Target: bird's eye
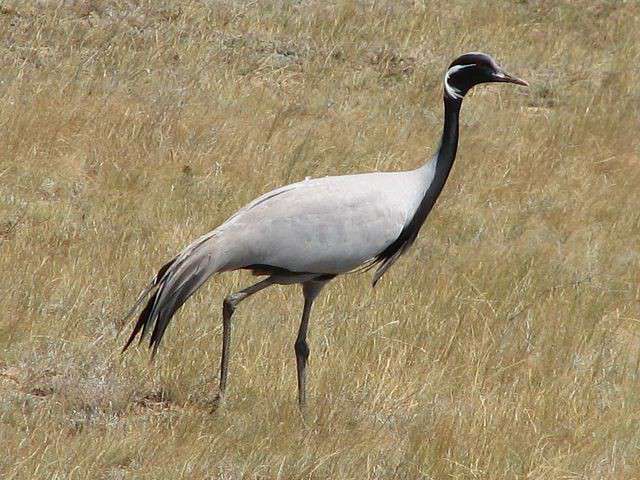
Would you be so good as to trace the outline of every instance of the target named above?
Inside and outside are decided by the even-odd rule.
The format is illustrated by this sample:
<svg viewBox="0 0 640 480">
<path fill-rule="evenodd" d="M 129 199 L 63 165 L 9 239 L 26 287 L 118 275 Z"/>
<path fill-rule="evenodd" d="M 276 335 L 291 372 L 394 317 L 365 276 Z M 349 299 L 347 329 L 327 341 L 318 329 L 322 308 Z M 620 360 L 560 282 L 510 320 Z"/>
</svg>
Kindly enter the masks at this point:
<svg viewBox="0 0 640 480">
<path fill-rule="evenodd" d="M 481 70 L 482 68 L 483 73 L 490 75 L 492 75 L 494 72 L 495 71 L 493 67 L 490 65 L 484 64 L 486 65 L 482 65 Z"/>
</svg>

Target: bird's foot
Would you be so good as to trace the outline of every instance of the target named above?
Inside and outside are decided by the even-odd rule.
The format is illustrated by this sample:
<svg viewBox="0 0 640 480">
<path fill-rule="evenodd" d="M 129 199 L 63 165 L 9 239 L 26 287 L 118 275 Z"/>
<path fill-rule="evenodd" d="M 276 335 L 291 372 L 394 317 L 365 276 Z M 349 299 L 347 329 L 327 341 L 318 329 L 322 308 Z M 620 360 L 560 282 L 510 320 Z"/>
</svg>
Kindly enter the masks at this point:
<svg viewBox="0 0 640 480">
<path fill-rule="evenodd" d="M 223 407 L 225 403 L 225 398 L 224 394 L 220 393 L 218 393 L 210 403 L 211 407 L 210 412 L 212 414 L 217 413 L 217 411 Z"/>
</svg>

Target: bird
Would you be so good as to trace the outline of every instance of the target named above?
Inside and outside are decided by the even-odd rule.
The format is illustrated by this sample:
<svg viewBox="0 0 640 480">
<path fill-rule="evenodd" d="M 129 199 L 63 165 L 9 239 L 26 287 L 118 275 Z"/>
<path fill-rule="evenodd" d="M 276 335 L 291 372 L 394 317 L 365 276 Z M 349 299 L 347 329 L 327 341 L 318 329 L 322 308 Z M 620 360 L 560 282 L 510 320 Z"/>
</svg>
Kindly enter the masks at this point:
<svg viewBox="0 0 640 480">
<path fill-rule="evenodd" d="M 471 51 L 456 58 L 445 71 L 443 93 L 444 115 L 441 139 L 435 154 L 417 169 L 395 172 L 376 172 L 307 179 L 265 193 L 239 210 L 218 227 L 196 239 L 160 268 L 127 314 L 132 316 L 146 300 L 122 352 L 138 337 L 140 343 L 150 332 L 149 347 L 153 359 L 172 317 L 190 296 L 213 274 L 244 269 L 263 279 L 225 297 L 222 303 L 222 345 L 216 401 L 225 400 L 228 376 L 233 312 L 242 301 L 272 285 L 301 285 L 304 304 L 298 332 L 294 344 L 298 390 L 298 403 L 301 410 L 306 404 L 306 373 L 310 351 L 307 339 L 311 311 L 314 302 L 327 283 L 339 275 L 376 269 L 372 281 L 373 287 L 397 260 L 411 247 L 444 187 L 456 157 L 459 135 L 459 117 L 464 96 L 476 85 L 487 83 L 510 83 L 528 87 L 527 82 L 505 72 L 489 54 Z"/>
</svg>

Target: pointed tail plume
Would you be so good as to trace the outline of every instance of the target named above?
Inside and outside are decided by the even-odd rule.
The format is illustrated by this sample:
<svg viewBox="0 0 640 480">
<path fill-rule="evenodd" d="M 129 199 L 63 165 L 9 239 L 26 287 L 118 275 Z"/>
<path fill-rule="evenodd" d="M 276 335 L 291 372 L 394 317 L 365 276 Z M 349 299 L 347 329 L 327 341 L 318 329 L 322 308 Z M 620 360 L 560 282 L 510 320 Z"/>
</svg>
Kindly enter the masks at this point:
<svg viewBox="0 0 640 480">
<path fill-rule="evenodd" d="M 169 322 L 175 313 L 184 303 L 218 268 L 218 263 L 213 251 L 215 246 L 215 234 L 212 232 L 200 238 L 188 246 L 178 255 L 163 266 L 142 293 L 126 317 L 134 313 L 135 311 L 149 295 L 146 305 L 140 314 L 131 334 L 122 351 L 126 350 L 138 335 L 140 344 L 149 331 L 153 328 L 149 342 L 153 357 L 156 353 Z"/>
</svg>

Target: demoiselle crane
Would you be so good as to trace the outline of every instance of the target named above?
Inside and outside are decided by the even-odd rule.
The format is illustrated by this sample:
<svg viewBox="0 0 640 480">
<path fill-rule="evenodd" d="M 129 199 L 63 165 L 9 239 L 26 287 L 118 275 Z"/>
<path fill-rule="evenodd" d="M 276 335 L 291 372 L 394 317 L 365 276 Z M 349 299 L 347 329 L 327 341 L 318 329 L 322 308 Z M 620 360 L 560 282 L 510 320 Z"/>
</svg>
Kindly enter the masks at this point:
<svg viewBox="0 0 640 480">
<path fill-rule="evenodd" d="M 232 316 L 239 302 L 272 285 L 301 284 L 304 301 L 302 317 L 294 347 L 297 365 L 298 401 L 301 407 L 305 405 L 306 397 L 305 375 L 308 356 L 307 331 L 313 302 L 326 284 L 338 275 L 358 269 L 366 270 L 377 267 L 373 277 L 374 286 L 382 276 L 413 243 L 445 184 L 455 159 L 459 133 L 459 114 L 464 96 L 474 86 L 482 83 L 501 82 L 527 86 L 526 82 L 508 74 L 487 54 L 472 52 L 458 57 L 447 69 L 444 79 L 444 124 L 440 144 L 435 155 L 422 166 L 412 171 L 358 174 L 306 180 L 279 188 L 261 196 L 237 212 L 219 227 L 197 239 L 162 267 L 139 297 L 131 313 L 148 297 L 123 351 L 139 336 L 140 343 L 153 326 L 149 343 L 154 357 L 172 317 L 183 304 L 212 274 L 242 269 L 267 278 L 224 298 L 222 312 L 222 346 L 218 399 L 224 399 L 227 382 Z"/>
</svg>

